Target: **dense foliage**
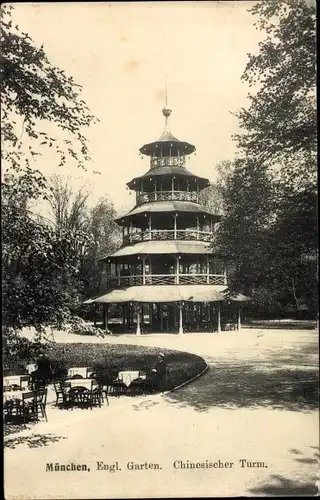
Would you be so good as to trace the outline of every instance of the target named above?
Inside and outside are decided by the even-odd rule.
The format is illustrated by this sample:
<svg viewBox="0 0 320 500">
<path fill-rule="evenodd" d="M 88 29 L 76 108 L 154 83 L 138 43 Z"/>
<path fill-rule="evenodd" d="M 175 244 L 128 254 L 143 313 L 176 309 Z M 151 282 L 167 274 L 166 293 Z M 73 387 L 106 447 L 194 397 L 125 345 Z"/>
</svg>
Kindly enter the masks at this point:
<svg viewBox="0 0 320 500">
<path fill-rule="evenodd" d="M 4 356 L 8 362 L 12 358 L 29 356 L 34 347 L 15 334 L 24 327 L 34 327 L 39 333 L 47 326 L 60 326 L 70 317 L 70 312 L 79 302 L 78 289 L 80 261 L 78 251 L 87 245 L 90 236 L 81 228 L 63 228 L 60 232 L 46 219 L 31 212 L 30 203 L 36 204 L 41 199 L 50 199 L 51 193 L 47 180 L 36 167 L 36 160 L 46 148 L 55 151 L 57 166 L 71 160 L 83 168 L 89 159 L 89 154 L 84 129 L 96 121 L 81 98 L 81 88 L 62 70 L 52 65 L 46 55 L 43 47 L 36 47 L 30 36 L 14 25 L 14 8 L 5 4 L 1 9 L 1 110 L 2 116 L 1 139 L 1 154 L 3 165 L 2 192 L 2 299 L 3 305 L 2 328 L 4 336 Z"/>
<path fill-rule="evenodd" d="M 316 144 L 317 138 L 316 115 L 316 81 L 315 66 L 316 62 L 315 5 L 304 0 L 268 0 L 255 4 L 251 11 L 256 20 L 256 28 L 265 31 L 266 37 L 259 45 L 259 53 L 249 55 L 249 60 L 242 78 L 256 91 L 249 94 L 249 108 L 239 110 L 238 115 L 241 131 L 236 138 L 241 152 L 253 158 L 256 163 L 280 168 L 281 178 L 285 184 L 297 188 L 315 181 L 316 173 Z"/>
<path fill-rule="evenodd" d="M 257 18 L 256 27 L 265 31 L 266 37 L 259 45 L 259 53 L 250 55 L 242 78 L 254 89 L 249 95 L 249 107 L 238 112 L 240 132 L 235 138 L 239 148 L 238 157 L 220 180 L 220 189 L 224 217 L 219 229 L 215 248 L 224 255 L 230 266 L 230 289 L 251 295 L 256 300 L 253 309 L 256 314 L 265 316 L 298 313 L 314 317 L 317 311 L 317 231 L 316 208 L 317 199 L 316 180 L 316 117 L 315 94 L 315 7 L 303 0 L 267 0 L 256 4 L 250 11 Z"/>
<path fill-rule="evenodd" d="M 87 366 L 93 368 L 98 377 L 102 382 L 110 378 L 116 378 L 119 371 L 126 370 L 138 370 L 149 372 L 154 366 L 160 349 L 149 347 L 92 343 L 88 344 L 67 344 L 51 343 L 47 345 L 46 353 L 50 360 L 54 371 L 54 376 L 57 378 L 67 374 L 68 368 L 76 366 Z M 200 357 L 189 353 L 181 352 L 165 349 L 160 350 L 165 354 L 166 370 L 166 375 L 161 390 L 170 390 L 179 385 L 189 380 L 203 371 L 206 367 L 205 361 Z M 23 368 L 18 361 L 15 366 L 12 365 L 6 372 L 6 374 L 15 373 Z"/>
<path fill-rule="evenodd" d="M 19 26 L 15 25 L 12 13 L 14 8 L 10 5 L 1 5 L 1 115 L 2 122 L 1 138 L 3 159 L 14 167 L 20 169 L 23 163 L 29 163 L 30 159 L 39 156 L 44 149 L 52 148 L 57 156 L 57 165 L 64 165 L 67 159 L 73 158 L 81 167 L 85 167 L 89 159 L 88 145 L 83 130 L 95 121 L 93 116 L 81 98 L 81 87 L 61 69 L 51 64 L 42 46 L 38 48 L 28 34 L 21 31 Z M 63 138 L 57 136 L 57 126 L 63 133 Z M 50 126 L 50 122 L 56 126 Z"/>
</svg>

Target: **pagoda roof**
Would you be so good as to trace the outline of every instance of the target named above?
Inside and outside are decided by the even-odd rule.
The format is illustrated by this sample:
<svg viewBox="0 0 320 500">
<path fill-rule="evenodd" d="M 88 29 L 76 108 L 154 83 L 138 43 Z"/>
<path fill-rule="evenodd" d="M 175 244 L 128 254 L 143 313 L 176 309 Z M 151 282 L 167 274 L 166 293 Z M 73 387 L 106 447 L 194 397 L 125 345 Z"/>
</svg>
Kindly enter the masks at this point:
<svg viewBox="0 0 320 500">
<path fill-rule="evenodd" d="M 221 221 L 221 216 L 212 213 L 205 207 L 196 203 L 191 202 L 187 201 L 175 201 L 171 200 L 169 201 L 156 201 L 143 204 L 135 207 L 129 212 L 114 220 L 117 222 L 122 222 L 125 218 L 129 218 L 132 216 L 141 215 L 149 213 L 174 212 L 186 212 L 198 214 L 204 214 L 210 216 L 211 221 L 213 218 L 217 222 Z"/>
<path fill-rule="evenodd" d="M 140 149 L 140 153 L 150 156 L 154 155 L 158 156 L 159 151 L 163 151 L 165 155 L 169 154 L 170 149 L 175 151 L 179 151 L 180 156 L 189 155 L 195 151 L 195 146 L 187 142 L 178 140 L 171 132 L 168 127 L 168 120 L 172 112 L 172 110 L 168 107 L 166 102 L 162 112 L 165 118 L 165 126 L 164 130 L 159 139 L 150 143 L 143 145 Z"/>
<path fill-rule="evenodd" d="M 175 150 L 179 150 L 181 155 L 187 155 L 191 154 L 196 150 L 195 146 L 185 141 L 181 141 L 176 138 L 170 131 L 166 130 L 162 134 L 159 139 L 153 142 L 144 145 L 138 150 L 143 154 L 149 156 L 156 155 L 161 150 L 168 150 L 173 147 Z"/>
<path fill-rule="evenodd" d="M 112 254 L 99 260 L 105 260 L 108 258 L 128 256 L 134 255 L 153 254 L 201 254 L 199 255 L 208 254 L 212 254 L 212 248 L 209 242 L 178 240 L 151 240 L 149 241 L 141 242 L 123 247 Z"/>
<path fill-rule="evenodd" d="M 145 179 L 160 176 L 170 176 L 174 175 L 175 176 L 188 177 L 198 181 L 202 188 L 208 187 L 211 184 L 207 178 L 200 177 L 187 170 L 185 167 L 179 166 L 161 166 L 152 168 L 141 176 L 136 177 L 126 184 L 130 189 L 134 189 L 136 183 Z"/>
<path fill-rule="evenodd" d="M 90 302 L 86 300 L 86 303 L 110 303 L 133 302 L 157 302 L 161 303 L 166 302 L 176 302 L 180 301 L 195 302 L 212 302 L 225 300 L 223 293 L 224 286 L 214 285 L 163 285 L 159 286 L 155 285 L 144 285 L 142 286 L 134 286 L 123 289 L 112 290 L 106 294 L 94 299 Z"/>
</svg>

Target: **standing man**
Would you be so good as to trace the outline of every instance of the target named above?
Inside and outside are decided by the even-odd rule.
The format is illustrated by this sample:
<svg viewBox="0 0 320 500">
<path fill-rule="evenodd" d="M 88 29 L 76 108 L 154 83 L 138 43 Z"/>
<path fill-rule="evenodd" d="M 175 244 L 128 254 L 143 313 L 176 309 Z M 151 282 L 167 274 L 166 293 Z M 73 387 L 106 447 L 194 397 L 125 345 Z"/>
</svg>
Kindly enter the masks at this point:
<svg viewBox="0 0 320 500">
<path fill-rule="evenodd" d="M 35 388 L 38 388 L 46 385 L 52 381 L 52 377 L 53 375 L 51 366 L 49 358 L 45 355 L 46 354 L 41 353 L 37 361 L 37 370 L 34 372 L 32 374 L 33 383 Z"/>
<path fill-rule="evenodd" d="M 152 368 L 151 372 L 151 376 L 152 390 L 155 391 L 159 391 L 161 388 L 165 374 L 166 370 L 166 364 L 164 360 L 165 357 L 163 353 L 159 353 L 157 359 L 156 365 Z"/>
</svg>

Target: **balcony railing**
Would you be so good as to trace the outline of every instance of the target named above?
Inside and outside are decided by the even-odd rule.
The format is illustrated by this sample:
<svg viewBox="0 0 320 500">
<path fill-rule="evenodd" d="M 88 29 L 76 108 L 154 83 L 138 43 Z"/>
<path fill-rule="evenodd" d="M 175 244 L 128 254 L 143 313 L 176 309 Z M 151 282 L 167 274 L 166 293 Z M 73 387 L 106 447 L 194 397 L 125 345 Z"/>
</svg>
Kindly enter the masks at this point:
<svg viewBox="0 0 320 500">
<path fill-rule="evenodd" d="M 195 240 L 208 242 L 212 242 L 213 240 L 214 233 L 212 232 L 188 229 L 182 230 L 163 230 L 156 229 L 152 230 L 148 230 L 137 233 L 128 234 L 123 237 L 123 244 L 126 245 L 134 243 L 153 240 L 157 241 L 170 240 L 182 240 L 195 241 Z"/>
<path fill-rule="evenodd" d="M 227 285 L 227 278 L 225 275 L 209 274 L 153 274 L 151 275 L 142 275 L 120 276 L 108 279 L 108 288 L 119 288 L 131 286 L 150 285 L 171 285 L 178 284 L 197 285 L 195 284 L 203 285 L 207 284 L 216 285 Z"/>
<path fill-rule="evenodd" d="M 151 157 L 150 162 L 151 168 L 161 167 L 170 166 L 177 166 L 184 167 L 185 163 L 185 157 L 182 156 L 178 157 L 164 156 L 166 157 Z"/>
<path fill-rule="evenodd" d="M 199 197 L 199 193 L 192 191 L 176 191 L 170 190 L 172 191 L 159 191 L 145 192 L 138 194 L 136 199 L 137 205 L 139 205 L 150 202 L 159 201 L 187 201 L 196 203 L 200 203 Z"/>
</svg>

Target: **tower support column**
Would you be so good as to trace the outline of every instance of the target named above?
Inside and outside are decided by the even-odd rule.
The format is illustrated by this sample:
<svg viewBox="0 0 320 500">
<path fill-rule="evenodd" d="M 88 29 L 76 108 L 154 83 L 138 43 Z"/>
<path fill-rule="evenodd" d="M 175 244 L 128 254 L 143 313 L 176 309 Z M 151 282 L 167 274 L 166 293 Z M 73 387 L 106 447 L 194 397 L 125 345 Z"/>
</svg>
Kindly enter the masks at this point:
<svg viewBox="0 0 320 500">
<path fill-rule="evenodd" d="M 162 333 L 163 330 L 163 308 L 161 303 L 159 306 L 160 322 L 160 329 Z"/>
<path fill-rule="evenodd" d="M 221 307 L 220 302 L 221 301 L 217 302 L 217 332 L 220 333 L 221 331 Z"/>
<path fill-rule="evenodd" d="M 153 303 L 149 303 L 149 322 L 150 330 L 153 331 Z"/>
<path fill-rule="evenodd" d="M 123 303 L 122 308 L 122 312 L 123 316 L 122 320 L 122 324 L 125 325 L 126 321 L 126 305 L 127 304 Z"/>
<path fill-rule="evenodd" d="M 136 331 L 136 335 L 141 335 L 141 308 L 140 303 L 137 303 L 137 320 Z"/>
<path fill-rule="evenodd" d="M 180 301 L 179 308 L 179 335 L 182 334 L 183 334 L 183 309 L 182 311 L 183 306 L 181 302 Z"/>
<path fill-rule="evenodd" d="M 109 305 L 107 304 L 105 304 L 104 307 L 104 327 L 105 331 L 108 331 L 108 309 Z"/>
<path fill-rule="evenodd" d="M 237 325 L 237 330 L 240 331 L 241 329 L 241 311 L 240 306 L 239 304 L 238 310 Z"/>
</svg>

